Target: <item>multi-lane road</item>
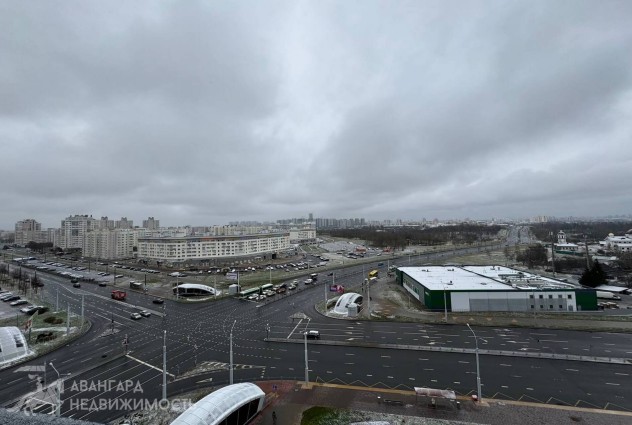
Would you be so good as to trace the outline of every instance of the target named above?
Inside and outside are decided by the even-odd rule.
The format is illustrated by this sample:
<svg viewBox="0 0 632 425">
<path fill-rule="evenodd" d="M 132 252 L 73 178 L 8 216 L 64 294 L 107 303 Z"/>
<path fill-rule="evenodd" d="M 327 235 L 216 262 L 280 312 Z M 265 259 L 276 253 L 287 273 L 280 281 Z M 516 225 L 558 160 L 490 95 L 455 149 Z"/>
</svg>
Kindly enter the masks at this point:
<svg viewBox="0 0 632 425">
<path fill-rule="evenodd" d="M 228 298 L 203 304 L 187 304 L 166 300 L 165 309 L 152 303 L 152 296 L 131 292 L 126 303 L 111 300 L 110 289 L 87 283 L 78 291 L 64 279 L 45 277 L 47 295 L 54 305 L 58 291 L 61 306 L 69 305 L 72 311 L 78 313 L 83 295 L 85 315 L 93 322 L 90 331 L 67 346 L 25 364 L 0 372 L 0 401 L 6 406 L 23 399 L 38 388 L 30 375 L 39 366 L 52 362 L 64 379 L 62 415 L 103 423 L 123 415 L 135 402 L 160 400 L 162 392 L 162 363 L 164 330 L 167 336 L 168 395 L 172 397 L 194 389 L 228 383 L 229 337 L 233 324 L 234 381 L 284 379 L 303 380 L 305 376 L 303 332 L 308 329 L 320 330 L 321 339 L 308 343 L 309 380 L 406 389 L 414 387 L 450 388 L 463 395 L 476 392 L 475 340 L 468 327 L 385 322 L 336 320 L 321 316 L 313 306 L 325 296 L 324 285 L 332 278 L 321 272 L 318 284 L 262 304 Z M 632 410 L 632 401 L 626 389 L 632 369 L 624 360 L 632 358 L 632 336 L 625 334 L 597 333 L 533 329 L 502 329 L 475 327 L 479 343 L 481 376 L 484 397 L 507 398 L 594 407 Z M 359 283 L 368 265 L 336 271 L 336 283 Z M 153 316 L 136 321 L 130 320 L 130 312 L 151 309 Z M 39 373 L 49 383 L 57 379 L 57 372 L 49 367 Z M 412 264 L 430 259 L 422 256 L 410 258 Z M 128 355 L 122 343 L 126 334 L 128 341 Z M 116 333 L 110 333 L 113 318 Z"/>
</svg>

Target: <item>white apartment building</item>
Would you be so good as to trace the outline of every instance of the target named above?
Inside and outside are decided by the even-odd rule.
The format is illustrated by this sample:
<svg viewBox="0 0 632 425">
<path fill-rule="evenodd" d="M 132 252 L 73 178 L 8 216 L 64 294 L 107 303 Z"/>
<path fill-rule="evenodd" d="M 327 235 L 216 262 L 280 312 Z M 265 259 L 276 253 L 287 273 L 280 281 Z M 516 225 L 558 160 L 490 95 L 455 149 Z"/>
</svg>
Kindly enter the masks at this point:
<svg viewBox="0 0 632 425">
<path fill-rule="evenodd" d="M 84 239 L 87 233 L 97 228 L 97 221 L 92 216 L 84 215 L 77 215 L 73 216 L 70 216 L 61 221 L 61 237 L 58 245 L 63 249 L 75 248 L 82 249 L 84 244 Z"/>
<path fill-rule="evenodd" d="M 159 220 L 157 220 L 153 217 L 148 217 L 148 219 L 147 220 L 143 220 L 142 225 L 143 228 L 150 230 L 155 230 L 159 229 Z"/>
<path fill-rule="evenodd" d="M 623 252 L 632 252 L 632 228 L 626 232 L 624 236 L 616 236 L 611 232 L 604 241 L 600 241 L 600 247 L 605 250 Z"/>
<path fill-rule="evenodd" d="M 18 245 L 23 246 L 27 244 L 32 241 L 35 242 L 46 242 L 38 240 L 41 236 L 41 223 L 40 223 L 33 219 L 23 219 L 25 220 L 18 221 L 15 225 L 15 243 Z"/>
<path fill-rule="evenodd" d="M 144 229 L 99 229 L 86 233 L 85 240 L 82 250 L 82 256 L 87 257 L 112 260 L 117 259 L 131 258 L 135 257 L 134 247 L 137 246 L 139 236 L 144 236 Z"/>
<path fill-rule="evenodd" d="M 310 243 L 316 241 L 316 229 L 312 226 L 306 226 L 298 228 L 289 228 L 290 239 L 290 243 Z"/>
<path fill-rule="evenodd" d="M 280 233 L 234 236 L 211 236 L 199 237 L 195 236 L 187 237 L 148 238 L 144 237 L 138 239 L 138 258 L 176 263 L 192 260 L 202 260 L 244 257 L 276 253 L 290 248 L 290 237 L 288 232 Z"/>
</svg>

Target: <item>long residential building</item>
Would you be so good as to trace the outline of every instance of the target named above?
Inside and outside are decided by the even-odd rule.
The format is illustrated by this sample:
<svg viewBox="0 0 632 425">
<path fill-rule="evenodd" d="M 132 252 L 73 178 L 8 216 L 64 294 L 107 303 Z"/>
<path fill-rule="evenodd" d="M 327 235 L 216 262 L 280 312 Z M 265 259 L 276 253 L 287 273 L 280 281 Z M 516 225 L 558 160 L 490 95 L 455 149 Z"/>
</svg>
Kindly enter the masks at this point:
<svg viewBox="0 0 632 425">
<path fill-rule="evenodd" d="M 288 232 L 278 233 L 232 236 L 202 236 L 155 238 L 142 237 L 138 239 L 138 257 L 143 259 L 176 263 L 194 260 L 204 260 L 245 257 L 272 254 L 290 249 L 290 236 Z"/>
</svg>

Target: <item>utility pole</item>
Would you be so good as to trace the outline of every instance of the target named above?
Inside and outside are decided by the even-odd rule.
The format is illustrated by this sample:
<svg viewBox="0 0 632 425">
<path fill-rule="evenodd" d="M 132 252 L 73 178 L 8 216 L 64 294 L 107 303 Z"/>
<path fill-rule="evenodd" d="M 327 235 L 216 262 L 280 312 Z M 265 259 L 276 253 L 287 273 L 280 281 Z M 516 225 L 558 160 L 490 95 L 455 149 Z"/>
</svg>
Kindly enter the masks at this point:
<svg viewBox="0 0 632 425">
<path fill-rule="evenodd" d="M 56 289 L 56 307 L 55 311 L 58 312 L 59 310 L 59 291 L 57 286 Z"/>
<path fill-rule="evenodd" d="M 70 332 L 70 307 L 68 302 L 67 307 L 67 322 L 66 335 L 68 336 Z"/>
</svg>

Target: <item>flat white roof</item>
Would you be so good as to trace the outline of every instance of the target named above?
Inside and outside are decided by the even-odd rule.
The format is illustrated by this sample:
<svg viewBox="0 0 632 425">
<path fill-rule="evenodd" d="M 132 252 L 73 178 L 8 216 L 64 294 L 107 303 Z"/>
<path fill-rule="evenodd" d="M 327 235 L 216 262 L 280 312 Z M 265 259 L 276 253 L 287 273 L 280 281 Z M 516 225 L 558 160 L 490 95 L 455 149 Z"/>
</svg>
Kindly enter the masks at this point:
<svg viewBox="0 0 632 425">
<path fill-rule="evenodd" d="M 625 287 L 624 287 L 609 285 L 601 285 L 594 288 L 596 290 L 611 292 L 616 293 L 620 293 L 625 291 L 629 289 Z"/>
<path fill-rule="evenodd" d="M 510 286 L 495 280 L 489 277 L 483 276 L 456 266 L 421 266 L 419 267 L 400 267 L 399 269 L 431 290 L 457 290 L 462 291 L 466 290 L 470 291 L 481 290 L 516 290 Z"/>
<path fill-rule="evenodd" d="M 479 291 L 500 290 L 508 291 L 540 289 L 576 289 L 576 285 L 502 266 L 490 265 L 488 266 L 436 266 L 400 267 L 399 269 L 431 290 Z"/>
<path fill-rule="evenodd" d="M 547 277 L 502 266 L 464 266 L 461 268 L 475 273 L 480 274 L 511 286 L 516 285 L 516 289 L 526 290 L 531 289 L 577 289 L 576 285 Z"/>
</svg>

